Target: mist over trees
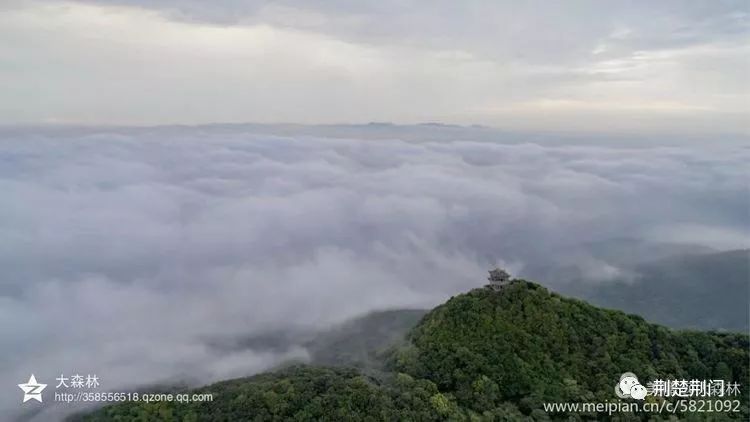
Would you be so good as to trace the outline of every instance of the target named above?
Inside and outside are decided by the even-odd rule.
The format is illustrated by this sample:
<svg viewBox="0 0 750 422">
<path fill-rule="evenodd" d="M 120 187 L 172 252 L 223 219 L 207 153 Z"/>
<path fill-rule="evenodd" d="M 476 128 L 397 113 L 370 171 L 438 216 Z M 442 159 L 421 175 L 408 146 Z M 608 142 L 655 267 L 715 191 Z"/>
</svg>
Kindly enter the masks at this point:
<svg viewBox="0 0 750 422">
<path fill-rule="evenodd" d="M 742 247 L 747 230 L 744 174 L 750 151 L 736 144 L 651 146 L 648 142 L 629 144 L 613 139 L 545 143 L 533 134 L 510 134 L 483 128 L 379 125 L 333 128 L 278 128 L 218 125 L 198 127 L 111 128 L 6 128 L 0 130 L 3 198 L 0 245 L 4 295 L 0 314 L 6 322 L 35 311 L 20 323 L 0 326 L 5 352 L 0 359 L 0 372 L 5 379 L 27 379 L 30 372 L 47 379 L 59 376 L 61 366 L 100 374 L 112 390 L 166 382 L 190 382 L 196 385 L 257 373 L 289 359 L 308 360 L 311 352 L 303 345 L 282 351 L 215 346 L 274 331 L 315 332 L 370 311 L 399 308 L 430 308 L 450 296 L 477 286 L 488 268 L 500 263 L 516 275 L 549 264 L 552 276 L 535 278 L 554 288 L 565 273 L 556 269 L 572 261 L 583 266 L 579 283 L 616 283 L 630 267 L 594 252 L 605 248 L 588 246 L 629 236 L 646 243 L 690 244 L 720 250 Z M 14 384 L 0 398 L 0 406 L 16 412 Z M 299 135 L 306 130 L 320 135 Z"/>
<path fill-rule="evenodd" d="M 515 280 L 499 289 L 487 287 L 456 296 L 432 310 L 411 330 L 403 341 L 393 343 L 388 351 L 379 355 L 385 370 L 293 366 L 248 378 L 217 383 L 191 392 L 216 394 L 216 401 L 186 404 L 164 402 L 148 404 L 128 403 L 109 406 L 94 412 L 73 417 L 72 421 L 111 421 L 136 419 L 173 421 L 284 420 L 410 420 L 431 421 L 452 420 L 670 420 L 675 415 L 654 413 L 626 413 L 613 416 L 592 412 L 548 413 L 542 404 L 553 402 L 606 402 L 614 400 L 614 386 L 623 372 L 634 372 L 644 383 L 650 380 L 692 379 L 717 380 L 746 385 L 750 379 L 748 364 L 750 340 L 746 334 L 689 332 L 679 332 L 648 323 L 640 317 L 594 307 L 584 302 L 563 297 L 536 284 L 521 280 Z M 748 414 L 748 394 L 729 394 L 722 391 L 722 397 L 737 402 L 736 412 L 700 413 L 677 412 L 678 417 L 693 420 L 747 420 Z M 367 338 L 368 332 L 351 332 L 350 345 L 359 337 Z M 383 315 L 377 315 L 371 324 L 383 319 Z M 650 401 L 665 400 L 658 397 L 649 397 Z"/>
</svg>

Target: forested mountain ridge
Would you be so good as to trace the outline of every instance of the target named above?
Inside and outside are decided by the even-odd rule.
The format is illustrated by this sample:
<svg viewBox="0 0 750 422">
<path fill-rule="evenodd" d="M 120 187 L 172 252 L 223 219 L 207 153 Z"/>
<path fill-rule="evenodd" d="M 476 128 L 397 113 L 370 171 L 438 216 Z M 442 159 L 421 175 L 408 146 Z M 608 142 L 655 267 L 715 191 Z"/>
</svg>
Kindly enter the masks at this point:
<svg viewBox="0 0 750 422">
<path fill-rule="evenodd" d="M 748 386 L 748 336 L 741 334 L 676 331 L 649 323 L 639 316 L 595 307 L 582 301 L 563 297 L 533 283 L 518 279 L 498 292 L 487 289 L 478 289 L 455 297 L 431 311 L 409 334 L 410 346 L 399 350 L 392 357 L 393 370 L 435 382 L 440 390 L 451 392 L 459 405 L 481 413 L 491 412 L 509 402 L 517 405 L 524 414 L 538 414 L 544 401 L 605 401 L 613 399 L 613 386 L 623 372 L 633 372 L 643 380 L 666 379 L 727 379 Z M 741 398 L 747 419 L 747 390 Z"/>
<path fill-rule="evenodd" d="M 594 304 L 636 313 L 652 321 L 672 327 L 699 329 L 709 328 L 733 331 L 747 332 L 750 313 L 747 302 L 750 295 L 750 249 L 714 253 L 678 255 L 641 264 L 633 270 L 638 275 L 632 280 L 586 286 L 576 295 Z"/>
<path fill-rule="evenodd" d="M 341 325 L 318 333 L 314 339 L 303 344 L 311 356 L 311 363 L 316 365 L 335 366 L 350 366 L 358 368 L 380 368 L 383 362 L 378 356 L 391 346 L 399 344 L 404 338 L 406 333 L 415 326 L 428 311 L 421 309 L 400 309 L 374 312 L 349 321 Z"/>
<path fill-rule="evenodd" d="M 750 327 L 750 313 L 748 302 L 750 295 L 750 249 L 718 251 L 691 245 L 647 242 L 623 239 L 588 244 L 583 248 L 552 254 L 558 257 L 550 262 L 539 259 L 539 264 L 531 263 L 524 268 L 521 277 L 536 280 L 562 294 L 582 299 L 594 305 L 637 314 L 652 322 L 679 329 L 713 330 L 747 332 Z"/>
<path fill-rule="evenodd" d="M 429 312 L 409 333 L 405 342 L 395 347 L 383 358 L 388 371 L 375 377 L 347 368 L 332 369 L 298 366 L 252 377 L 213 384 L 195 391 L 215 393 L 216 399 L 208 403 L 129 403 L 110 406 L 72 420 L 95 421 L 165 420 L 169 421 L 304 420 L 652 420 L 670 419 L 666 414 L 624 414 L 613 417 L 597 413 L 546 414 L 541 407 L 543 402 L 589 402 L 617 400 L 612 389 L 623 372 L 634 372 L 644 382 L 655 379 L 722 379 L 741 383 L 740 413 L 678 414 L 679 418 L 701 420 L 748 420 L 748 336 L 741 334 L 675 331 L 649 323 L 637 316 L 594 307 L 582 301 L 563 297 L 534 283 L 516 280 L 498 290 L 481 288 L 456 296 Z"/>
</svg>

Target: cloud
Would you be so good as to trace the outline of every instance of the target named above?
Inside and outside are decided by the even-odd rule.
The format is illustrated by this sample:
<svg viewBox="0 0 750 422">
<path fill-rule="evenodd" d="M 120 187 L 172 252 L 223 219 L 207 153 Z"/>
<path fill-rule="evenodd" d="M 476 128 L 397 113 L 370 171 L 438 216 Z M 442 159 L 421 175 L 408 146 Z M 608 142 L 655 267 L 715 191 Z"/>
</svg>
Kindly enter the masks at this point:
<svg viewBox="0 0 750 422">
<path fill-rule="evenodd" d="M 747 234 L 745 173 L 749 150 L 741 146 L 685 146 L 651 147 L 510 143 L 470 140 L 399 140 L 401 133 L 430 135 L 453 128 L 358 127 L 365 139 L 376 133 L 387 140 L 271 135 L 248 125 L 127 129 L 6 129 L 0 132 L 0 263 L 5 271 L 0 283 L 0 378 L 20 381 L 32 372 L 45 382 L 74 371 L 97 373 L 104 389 L 119 389 L 163 380 L 188 379 L 204 382 L 256 372 L 291 357 L 305 358 L 305 350 L 291 350 L 283 355 L 258 350 L 230 351 L 211 348 L 212 339 L 230 339 L 278 330 L 320 328 L 372 309 L 435 305 L 451 295 L 482 284 L 487 267 L 501 261 L 520 271 L 524 265 L 552 262 L 559 252 L 589 242 L 639 234 L 653 240 L 686 241 L 713 246 L 736 246 L 739 233 Z M 0 407 L 15 412 L 19 410 L 12 382 L 7 382 Z M 592 260 L 589 273 L 610 277 L 617 268 Z M 691 230 L 676 230 L 679 221 Z"/>
<path fill-rule="evenodd" d="M 527 2 L 469 2 L 458 7 L 455 2 L 368 2 L 166 1 L 14 1 L 0 10 L 0 53 L 3 60 L 0 107 L 0 123 L 167 124 L 171 123 L 260 122 L 338 123 L 371 121 L 476 123 L 520 129 L 694 133 L 747 133 L 748 53 L 748 12 L 745 2 L 690 3 L 678 2 L 578 2 L 574 5 Z"/>
<path fill-rule="evenodd" d="M 678 243 L 707 243 L 715 247 L 723 249 L 746 249 L 750 248 L 750 232 L 727 228 L 716 227 L 708 225 L 685 223 L 666 223 L 662 226 L 655 227 L 650 232 L 645 234 L 645 238 L 654 239 Z"/>
</svg>

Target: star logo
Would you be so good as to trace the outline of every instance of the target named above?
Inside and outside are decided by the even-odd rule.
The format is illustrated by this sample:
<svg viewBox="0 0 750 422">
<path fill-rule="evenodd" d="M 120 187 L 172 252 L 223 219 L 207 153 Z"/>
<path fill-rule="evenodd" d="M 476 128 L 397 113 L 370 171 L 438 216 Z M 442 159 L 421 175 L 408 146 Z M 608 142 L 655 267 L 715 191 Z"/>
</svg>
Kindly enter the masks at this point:
<svg viewBox="0 0 750 422">
<path fill-rule="evenodd" d="M 34 375 L 32 374 L 27 382 L 22 384 L 18 384 L 18 387 L 24 392 L 23 403 L 24 403 L 30 400 L 36 400 L 42 404 L 42 391 L 46 388 L 47 384 L 42 384 L 38 383 Z"/>
</svg>

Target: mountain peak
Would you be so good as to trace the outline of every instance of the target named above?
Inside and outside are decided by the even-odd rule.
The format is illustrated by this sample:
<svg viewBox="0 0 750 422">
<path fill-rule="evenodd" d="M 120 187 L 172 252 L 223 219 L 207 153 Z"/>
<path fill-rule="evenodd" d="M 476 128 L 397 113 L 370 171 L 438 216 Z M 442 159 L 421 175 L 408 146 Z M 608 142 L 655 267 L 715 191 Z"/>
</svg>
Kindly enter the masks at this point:
<svg viewBox="0 0 750 422">
<path fill-rule="evenodd" d="M 744 335 L 672 331 L 665 327 L 649 323 L 639 316 L 596 307 L 582 301 L 562 296 L 532 282 L 516 278 L 501 289 L 479 288 L 453 297 L 427 314 L 409 335 L 410 345 L 393 354 L 392 364 L 395 370 L 433 381 L 441 391 L 452 391 L 459 404 L 481 413 L 507 402 L 515 403 L 524 414 L 538 408 L 542 402 L 591 399 L 612 400 L 612 387 L 622 373 L 633 372 L 646 379 L 724 379 L 748 385 L 748 337 Z M 480 383 L 493 392 L 489 403 L 483 391 L 476 390 Z"/>
</svg>

